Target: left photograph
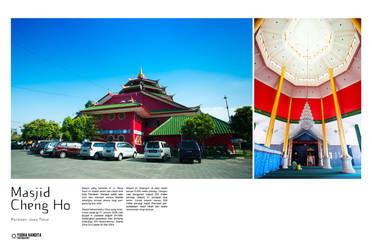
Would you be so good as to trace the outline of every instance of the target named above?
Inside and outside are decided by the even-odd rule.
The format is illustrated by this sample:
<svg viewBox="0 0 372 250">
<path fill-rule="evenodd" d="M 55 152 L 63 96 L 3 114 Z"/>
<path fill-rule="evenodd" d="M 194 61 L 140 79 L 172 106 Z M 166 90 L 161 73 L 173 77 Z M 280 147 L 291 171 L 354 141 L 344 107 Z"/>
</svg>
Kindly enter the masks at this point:
<svg viewBox="0 0 372 250">
<path fill-rule="evenodd" d="M 252 178 L 252 25 L 252 19 L 17 19 L 11 19 L 11 178 L 16 179 L 192 179 Z"/>
</svg>

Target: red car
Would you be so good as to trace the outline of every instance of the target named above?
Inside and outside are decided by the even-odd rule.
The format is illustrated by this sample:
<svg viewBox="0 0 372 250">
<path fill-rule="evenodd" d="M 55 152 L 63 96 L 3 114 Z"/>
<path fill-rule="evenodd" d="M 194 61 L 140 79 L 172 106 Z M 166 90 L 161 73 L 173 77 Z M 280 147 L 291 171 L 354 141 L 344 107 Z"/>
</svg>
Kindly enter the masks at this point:
<svg viewBox="0 0 372 250">
<path fill-rule="evenodd" d="M 62 158 L 64 158 L 67 156 L 79 156 L 81 148 L 81 143 L 73 142 L 59 142 L 55 148 L 55 156 Z"/>
</svg>

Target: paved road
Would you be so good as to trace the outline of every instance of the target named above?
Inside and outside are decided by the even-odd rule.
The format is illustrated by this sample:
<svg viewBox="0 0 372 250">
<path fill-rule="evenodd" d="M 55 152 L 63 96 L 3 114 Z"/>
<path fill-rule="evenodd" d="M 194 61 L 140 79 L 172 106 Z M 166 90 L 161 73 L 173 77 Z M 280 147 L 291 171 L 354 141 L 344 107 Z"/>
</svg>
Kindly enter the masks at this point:
<svg viewBox="0 0 372 250">
<path fill-rule="evenodd" d="M 49 158 L 38 155 L 31 154 L 25 150 L 11 150 L 11 174 L 12 178 L 41 179 L 47 178 L 48 179 L 148 179 L 152 178 L 165 179 L 182 178 L 180 179 L 201 178 L 251 178 L 252 174 L 251 160 L 243 159 L 203 159 L 201 164 L 196 163 L 179 163 L 177 158 L 173 158 L 166 162 L 148 162 L 144 160 L 142 155 L 135 159 L 125 159 L 121 162 L 113 160 L 108 161 L 102 160 L 86 160 L 78 158 Z"/>
</svg>

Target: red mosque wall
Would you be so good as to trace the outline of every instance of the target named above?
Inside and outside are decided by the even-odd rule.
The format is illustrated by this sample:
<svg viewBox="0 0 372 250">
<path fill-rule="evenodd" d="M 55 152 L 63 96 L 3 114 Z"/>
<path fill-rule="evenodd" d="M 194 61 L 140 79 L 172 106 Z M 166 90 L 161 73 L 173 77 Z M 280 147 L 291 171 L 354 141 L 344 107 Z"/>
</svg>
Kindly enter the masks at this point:
<svg viewBox="0 0 372 250">
<path fill-rule="evenodd" d="M 115 95 L 110 99 L 106 102 L 105 101 L 104 105 L 117 104 L 123 103 L 120 101 L 126 101 L 124 102 L 130 101 L 132 97 L 134 101 L 138 103 L 142 103 L 145 108 L 150 111 L 156 110 L 160 110 L 175 109 L 176 107 L 172 105 L 163 102 L 150 97 L 138 92 L 134 92 L 132 93 L 128 93 Z"/>
<path fill-rule="evenodd" d="M 361 80 L 341 90 L 337 91 L 337 94 L 340 106 L 341 112 L 343 114 L 361 109 Z M 276 89 L 269 86 L 256 79 L 255 80 L 255 108 L 271 113 L 274 100 L 275 99 Z M 305 98 L 293 98 L 292 100 L 291 119 L 300 119 L 301 113 L 305 104 L 306 100 Z M 336 116 L 332 94 L 323 98 L 324 109 L 325 115 L 325 119 L 331 118 Z M 277 115 L 287 119 L 290 99 L 287 95 L 281 94 L 278 107 Z M 321 120 L 321 104 L 320 99 L 309 99 L 308 101 L 313 114 L 314 120 Z"/>
<path fill-rule="evenodd" d="M 98 121 L 98 126 L 100 129 L 101 130 L 113 130 L 124 129 L 128 129 L 132 130 L 133 125 L 132 121 L 134 118 L 134 113 L 132 112 L 127 112 L 129 113 L 125 113 L 125 117 L 122 121 L 118 118 L 118 114 L 115 114 L 115 119 L 111 120 L 109 118 L 109 114 L 103 114 L 102 116 L 102 120 L 100 121 Z"/>
</svg>

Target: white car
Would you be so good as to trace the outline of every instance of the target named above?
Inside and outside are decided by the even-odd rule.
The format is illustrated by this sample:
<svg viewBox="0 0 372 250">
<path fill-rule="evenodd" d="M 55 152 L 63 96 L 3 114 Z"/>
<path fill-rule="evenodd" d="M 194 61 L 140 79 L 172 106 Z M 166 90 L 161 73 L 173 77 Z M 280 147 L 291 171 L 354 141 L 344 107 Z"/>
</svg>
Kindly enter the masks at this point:
<svg viewBox="0 0 372 250">
<path fill-rule="evenodd" d="M 131 157 L 135 158 L 137 156 L 137 152 L 135 147 L 134 147 L 130 144 L 126 142 L 109 142 L 104 145 L 103 153 L 103 157 L 108 158 L 115 158 L 119 160 L 120 161 L 125 157 Z"/>
<path fill-rule="evenodd" d="M 97 160 L 101 157 L 102 157 L 102 153 L 104 148 L 105 142 L 93 141 L 91 142 L 85 142 L 82 146 L 81 150 L 80 151 L 80 156 L 84 157 L 89 158 L 93 157 L 96 161 Z"/>
<path fill-rule="evenodd" d="M 144 157 L 147 161 L 153 159 L 161 159 L 164 161 L 171 158 L 171 151 L 169 146 L 166 142 L 162 141 L 150 141 L 146 143 Z"/>
</svg>

